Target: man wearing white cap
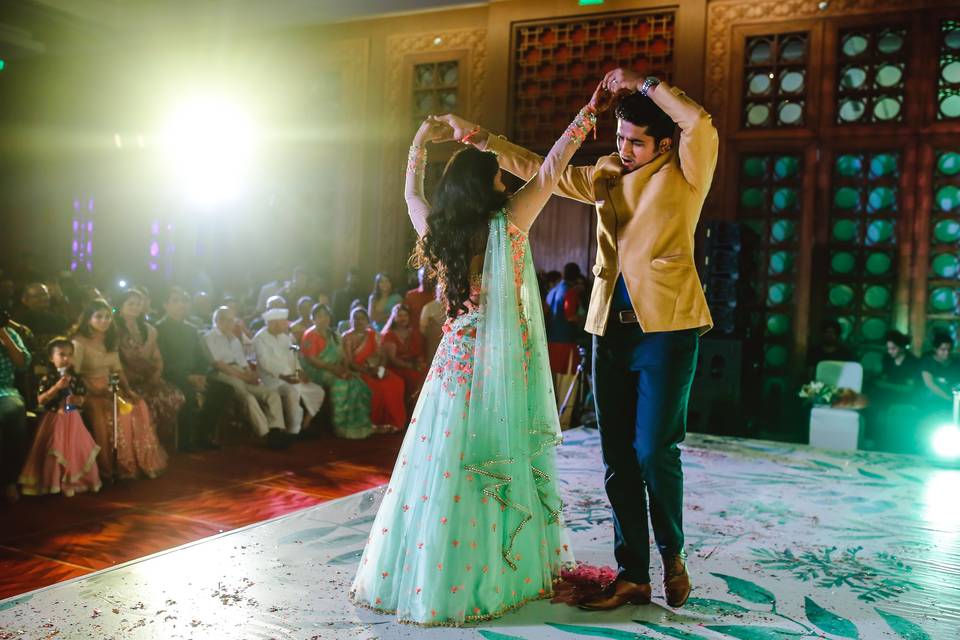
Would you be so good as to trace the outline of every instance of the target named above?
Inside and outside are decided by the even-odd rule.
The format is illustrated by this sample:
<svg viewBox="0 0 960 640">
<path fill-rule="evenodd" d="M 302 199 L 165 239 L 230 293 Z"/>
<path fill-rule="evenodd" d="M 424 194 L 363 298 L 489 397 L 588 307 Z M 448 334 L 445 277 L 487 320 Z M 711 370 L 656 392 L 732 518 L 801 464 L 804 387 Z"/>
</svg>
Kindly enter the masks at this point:
<svg viewBox="0 0 960 640">
<path fill-rule="evenodd" d="M 319 410 L 325 397 L 324 388 L 310 381 L 299 366 L 296 347 L 288 330 L 288 309 L 274 308 L 263 312 L 262 317 L 267 325 L 255 335 L 253 343 L 257 358 L 257 369 L 266 387 L 277 389 L 283 402 L 287 433 L 298 434 L 302 425 L 308 424 Z"/>
</svg>

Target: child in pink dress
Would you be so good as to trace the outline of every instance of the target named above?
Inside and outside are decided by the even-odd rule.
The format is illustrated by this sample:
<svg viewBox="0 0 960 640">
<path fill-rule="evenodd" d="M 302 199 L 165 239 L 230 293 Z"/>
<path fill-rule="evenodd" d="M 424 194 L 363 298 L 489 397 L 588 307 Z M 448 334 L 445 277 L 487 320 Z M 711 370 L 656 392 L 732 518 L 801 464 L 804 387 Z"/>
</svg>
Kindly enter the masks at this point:
<svg viewBox="0 0 960 640">
<path fill-rule="evenodd" d="M 83 404 L 86 391 L 83 381 L 72 369 L 74 346 L 70 340 L 61 337 L 52 339 L 47 347 L 48 358 L 54 369 L 42 377 L 39 383 L 38 404 L 44 413 L 31 448 L 19 478 L 24 495 L 40 495 L 61 492 L 68 497 L 86 491 L 99 491 L 101 483 L 96 460 L 100 448 L 90 435 L 81 418 L 79 409 Z"/>
</svg>

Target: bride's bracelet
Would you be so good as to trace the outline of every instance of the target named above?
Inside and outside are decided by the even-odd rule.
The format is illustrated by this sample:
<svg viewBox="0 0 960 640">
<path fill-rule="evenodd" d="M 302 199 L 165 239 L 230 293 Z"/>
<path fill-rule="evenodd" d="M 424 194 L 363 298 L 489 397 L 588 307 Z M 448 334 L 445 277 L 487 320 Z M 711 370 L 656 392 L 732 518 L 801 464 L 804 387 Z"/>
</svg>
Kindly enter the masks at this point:
<svg viewBox="0 0 960 640">
<path fill-rule="evenodd" d="M 593 130 L 597 121 L 596 113 L 588 107 L 583 107 L 565 131 L 563 135 L 573 138 L 578 144 L 582 144 L 591 130 Z"/>
<path fill-rule="evenodd" d="M 413 144 L 409 149 L 407 161 L 407 173 L 414 174 L 425 171 L 426 163 L 426 149 L 424 146 Z"/>
</svg>

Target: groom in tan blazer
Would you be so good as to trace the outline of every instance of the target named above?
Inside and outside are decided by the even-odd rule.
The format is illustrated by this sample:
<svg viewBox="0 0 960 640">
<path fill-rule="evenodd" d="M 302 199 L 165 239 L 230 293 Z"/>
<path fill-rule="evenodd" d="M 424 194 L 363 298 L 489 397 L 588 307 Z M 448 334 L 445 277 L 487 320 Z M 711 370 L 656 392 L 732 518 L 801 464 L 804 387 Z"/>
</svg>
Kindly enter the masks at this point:
<svg viewBox="0 0 960 640">
<path fill-rule="evenodd" d="M 615 554 L 619 567 L 618 579 L 605 594 L 580 606 L 597 610 L 650 602 L 648 506 L 657 546 L 663 560 L 665 597 L 669 605 L 680 608 L 687 600 L 691 586 L 686 568 L 682 525 L 683 479 L 678 445 L 685 437 L 687 405 L 697 358 L 699 336 L 711 328 L 712 321 L 694 262 L 694 234 L 718 158 L 718 137 L 709 115 L 679 89 L 621 68 L 608 73 L 601 84 L 618 99 L 617 152 L 601 158 L 593 166 L 569 167 L 554 193 L 594 205 L 598 216 L 596 278 L 585 327 L 593 335 L 593 370 L 595 395 L 605 468 L 605 486 L 614 512 Z M 525 180 L 535 175 L 543 158 L 452 115 L 439 117 L 453 127 L 456 136 L 495 153 L 503 169 Z M 676 127 L 680 129 L 679 144 L 673 144 Z"/>
</svg>

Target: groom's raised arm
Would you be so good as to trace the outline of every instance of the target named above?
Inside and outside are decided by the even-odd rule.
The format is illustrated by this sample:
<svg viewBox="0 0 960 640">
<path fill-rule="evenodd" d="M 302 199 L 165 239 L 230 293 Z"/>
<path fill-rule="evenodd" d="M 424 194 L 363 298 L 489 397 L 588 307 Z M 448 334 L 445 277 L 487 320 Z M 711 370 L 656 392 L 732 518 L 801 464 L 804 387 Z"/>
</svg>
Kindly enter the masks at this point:
<svg viewBox="0 0 960 640">
<path fill-rule="evenodd" d="M 478 140 L 476 145 L 479 149 L 493 151 L 497 156 L 499 165 L 504 170 L 526 181 L 538 173 L 544 161 L 543 157 L 508 141 L 504 138 L 485 132 L 485 136 Z M 576 167 L 566 166 L 552 193 L 593 205 L 595 200 L 592 177 L 594 170 L 593 166 Z"/>
</svg>

